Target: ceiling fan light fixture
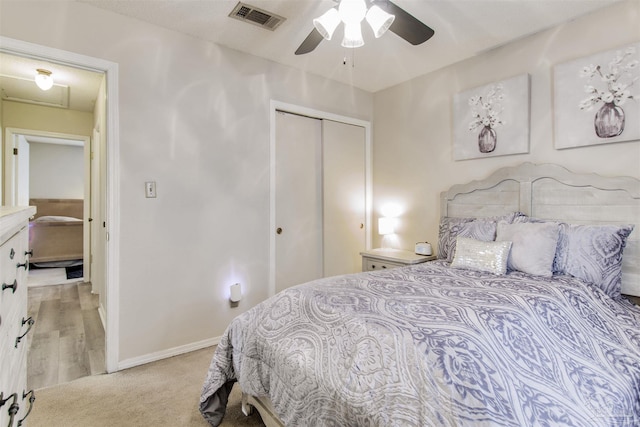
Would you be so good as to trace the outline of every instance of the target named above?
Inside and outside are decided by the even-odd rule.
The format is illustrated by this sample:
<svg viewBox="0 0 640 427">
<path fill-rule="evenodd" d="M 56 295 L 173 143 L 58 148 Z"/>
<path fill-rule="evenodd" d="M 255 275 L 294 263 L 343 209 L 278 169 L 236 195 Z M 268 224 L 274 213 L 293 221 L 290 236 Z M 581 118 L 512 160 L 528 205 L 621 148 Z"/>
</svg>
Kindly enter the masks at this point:
<svg viewBox="0 0 640 427">
<path fill-rule="evenodd" d="M 35 82 L 41 90 L 46 91 L 50 89 L 53 85 L 53 79 L 51 76 L 52 72 L 48 70 L 44 69 L 37 69 L 36 71 Z"/>
<path fill-rule="evenodd" d="M 395 16 L 388 13 L 375 4 L 366 12 L 366 19 L 373 31 L 376 38 L 381 37 L 389 28 L 393 22 L 395 18 Z"/>
<path fill-rule="evenodd" d="M 360 47 L 364 45 L 364 41 L 362 35 L 361 26 L 359 22 L 355 23 L 345 23 L 344 33 L 344 37 L 342 41 L 341 45 L 346 48 L 355 48 Z"/>
<path fill-rule="evenodd" d="M 335 30 L 341 21 L 339 13 L 337 9 L 331 8 L 321 16 L 313 20 L 313 25 L 323 37 L 323 38 L 330 41 Z"/>
<path fill-rule="evenodd" d="M 341 0 L 338 9 L 339 14 L 341 19 L 345 24 L 345 25 L 350 24 L 360 23 L 365 17 L 367 10 L 365 0 Z"/>
</svg>

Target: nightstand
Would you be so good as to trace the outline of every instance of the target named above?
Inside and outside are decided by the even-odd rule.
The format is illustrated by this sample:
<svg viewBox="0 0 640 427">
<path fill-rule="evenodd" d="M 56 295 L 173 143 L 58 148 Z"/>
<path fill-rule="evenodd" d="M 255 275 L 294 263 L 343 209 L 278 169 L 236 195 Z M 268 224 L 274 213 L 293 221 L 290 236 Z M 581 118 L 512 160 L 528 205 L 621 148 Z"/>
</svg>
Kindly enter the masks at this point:
<svg viewBox="0 0 640 427">
<path fill-rule="evenodd" d="M 364 251 L 359 254 L 362 256 L 362 271 L 373 271 L 393 268 L 417 264 L 436 259 L 436 255 L 427 256 L 415 254 L 414 252 L 396 249 L 372 249 L 374 250 Z"/>
</svg>

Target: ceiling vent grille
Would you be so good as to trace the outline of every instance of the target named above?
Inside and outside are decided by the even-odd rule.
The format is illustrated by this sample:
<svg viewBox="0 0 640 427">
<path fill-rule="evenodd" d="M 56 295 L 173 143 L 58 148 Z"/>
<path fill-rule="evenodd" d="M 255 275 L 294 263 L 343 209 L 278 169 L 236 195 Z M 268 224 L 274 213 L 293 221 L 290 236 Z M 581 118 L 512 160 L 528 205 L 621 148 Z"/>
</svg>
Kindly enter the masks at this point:
<svg viewBox="0 0 640 427">
<path fill-rule="evenodd" d="M 229 15 L 231 17 L 242 21 L 247 22 L 272 31 L 276 29 L 286 18 L 280 16 L 253 6 L 240 2 L 239 2 Z"/>
</svg>

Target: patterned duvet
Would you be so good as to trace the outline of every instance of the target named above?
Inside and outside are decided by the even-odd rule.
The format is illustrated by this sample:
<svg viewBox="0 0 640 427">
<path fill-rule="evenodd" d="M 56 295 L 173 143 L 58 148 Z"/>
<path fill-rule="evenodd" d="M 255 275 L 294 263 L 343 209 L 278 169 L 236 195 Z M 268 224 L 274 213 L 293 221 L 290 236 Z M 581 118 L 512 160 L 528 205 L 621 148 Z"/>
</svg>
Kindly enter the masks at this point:
<svg viewBox="0 0 640 427">
<path fill-rule="evenodd" d="M 625 301 L 614 301 L 598 290 L 568 276 L 541 278 L 515 272 L 502 276 L 451 268 L 442 260 L 409 267 L 322 279 L 285 290 L 233 320 L 216 350 L 202 391 L 200 410 L 212 425 L 220 424 L 226 405 L 226 396 L 236 379 L 244 392 L 258 396 L 269 396 L 277 413 L 286 426 L 640 426 L 640 309 Z"/>
</svg>

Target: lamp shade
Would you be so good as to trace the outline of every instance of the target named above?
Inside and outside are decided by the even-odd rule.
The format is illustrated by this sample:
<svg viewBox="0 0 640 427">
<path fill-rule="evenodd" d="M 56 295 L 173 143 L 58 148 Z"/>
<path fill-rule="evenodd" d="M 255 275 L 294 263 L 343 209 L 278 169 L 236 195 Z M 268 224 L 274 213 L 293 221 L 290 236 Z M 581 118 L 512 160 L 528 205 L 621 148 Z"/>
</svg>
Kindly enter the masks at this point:
<svg viewBox="0 0 640 427">
<path fill-rule="evenodd" d="M 37 69 L 36 71 L 37 73 L 35 77 L 35 81 L 37 85 L 41 90 L 45 91 L 50 89 L 53 85 L 53 79 L 51 76 L 51 71 L 43 69 Z"/>
<path fill-rule="evenodd" d="M 366 19 L 373 31 L 376 38 L 378 38 L 386 32 L 393 22 L 396 16 L 390 14 L 383 10 L 377 5 L 373 5 L 366 14 Z"/>
<path fill-rule="evenodd" d="M 344 36 L 343 40 L 341 44 L 344 48 L 355 48 L 360 47 L 364 45 L 364 41 L 362 35 L 361 26 L 359 22 L 357 23 L 345 23 Z"/>
<path fill-rule="evenodd" d="M 386 217 L 382 217 L 378 219 L 378 230 L 380 235 L 384 235 L 393 234 L 395 233 L 395 219 Z"/>
<path fill-rule="evenodd" d="M 338 25 L 340 24 L 341 20 L 337 9 L 331 8 L 321 16 L 313 20 L 314 26 L 326 40 L 331 40 L 333 34 Z"/>
</svg>

